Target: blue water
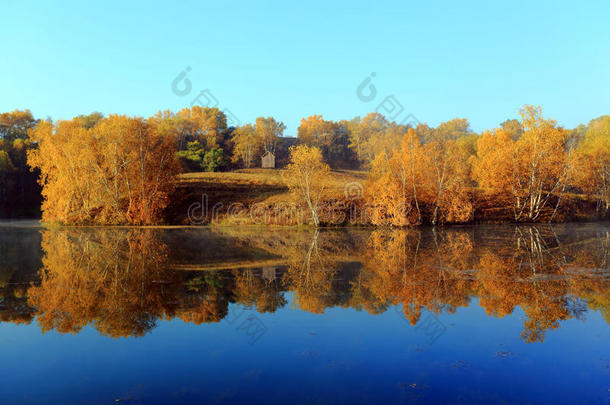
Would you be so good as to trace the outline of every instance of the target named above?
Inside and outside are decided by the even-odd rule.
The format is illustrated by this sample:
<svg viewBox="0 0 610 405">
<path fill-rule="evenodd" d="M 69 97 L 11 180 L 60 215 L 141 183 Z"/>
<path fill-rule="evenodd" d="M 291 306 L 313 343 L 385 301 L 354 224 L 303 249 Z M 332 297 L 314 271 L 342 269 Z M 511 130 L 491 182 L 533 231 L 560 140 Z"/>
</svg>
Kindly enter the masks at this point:
<svg viewBox="0 0 610 405">
<path fill-rule="evenodd" d="M 151 403 L 409 403 L 414 402 L 461 403 L 610 403 L 610 327 L 599 310 L 589 309 L 579 316 L 559 321 L 557 328 L 546 330 L 543 341 L 528 343 L 521 335 L 526 317 L 521 307 L 502 317 L 488 315 L 476 296 L 471 296 L 468 305 L 437 314 L 424 309 L 421 319 L 434 323 L 438 329 L 433 340 L 424 328 L 411 325 L 403 316 L 400 305 L 390 305 L 383 313 L 375 314 L 349 307 L 328 306 L 321 314 L 300 309 L 293 291 L 285 291 L 286 304 L 272 312 L 260 313 L 253 307 L 230 302 L 227 315 L 219 322 L 196 324 L 178 319 L 156 319 L 153 327 L 140 337 L 112 338 L 101 333 L 92 322 L 76 333 L 60 333 L 53 329 L 42 333 L 35 314 L 30 323 L 0 322 L 0 397 L 3 404 L 55 403 L 128 404 Z M 248 318 L 259 327 L 254 340 L 244 323 Z"/>
<path fill-rule="evenodd" d="M 21 326 L 1 324 L 0 335 L 3 372 L 0 394 L 4 403 L 112 403 L 118 398 L 128 403 L 251 402 L 372 402 L 439 401 L 531 403 L 610 402 L 610 329 L 598 313 L 590 313 L 585 321 L 567 320 L 540 345 L 525 344 L 519 337 L 523 315 L 520 310 L 503 319 L 488 318 L 475 301 L 469 307 L 459 309 L 456 314 L 438 317 L 449 329 L 433 344 L 428 346 L 426 338 L 392 311 L 375 316 L 349 309 L 332 309 L 319 316 L 286 307 L 272 314 L 258 315 L 269 329 L 253 346 L 248 343 L 248 337 L 227 322 L 198 326 L 177 321 L 162 322 L 149 334 L 142 338 L 112 339 L 102 336 L 90 327 L 75 335 L 52 332 L 41 334 L 36 324 Z M 505 358 L 497 353 L 510 352 Z"/>
</svg>

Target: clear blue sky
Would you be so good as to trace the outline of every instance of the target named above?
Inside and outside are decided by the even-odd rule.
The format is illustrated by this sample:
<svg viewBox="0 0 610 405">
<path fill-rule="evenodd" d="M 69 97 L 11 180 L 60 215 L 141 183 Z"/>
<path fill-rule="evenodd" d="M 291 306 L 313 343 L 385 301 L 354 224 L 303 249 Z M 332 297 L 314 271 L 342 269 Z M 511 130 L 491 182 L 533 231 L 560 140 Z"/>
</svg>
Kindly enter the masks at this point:
<svg viewBox="0 0 610 405">
<path fill-rule="evenodd" d="M 242 122 L 252 121 L 258 116 L 273 116 L 287 124 L 287 134 L 295 134 L 300 118 L 319 113 L 328 119 L 351 118 L 375 110 L 384 97 L 392 95 L 419 120 L 434 125 L 455 117 L 466 117 L 476 131 L 497 126 L 503 119 L 514 117 L 522 104 L 542 104 L 545 114 L 570 128 L 610 111 L 610 1 L 476 1 L 392 1 L 305 1 L 243 1 L 187 2 L 111 1 L 90 5 L 80 2 L 34 2 L 10 0 L 2 4 L 0 73 L 0 111 L 29 108 L 36 116 L 63 119 L 93 111 L 148 116 L 161 109 L 177 110 L 190 104 L 201 90 L 207 89 Z M 373 71 L 377 98 L 367 103 L 356 97 L 356 88 Z M 192 92 L 182 97 L 172 93 L 171 83 L 188 66 Z"/>
</svg>

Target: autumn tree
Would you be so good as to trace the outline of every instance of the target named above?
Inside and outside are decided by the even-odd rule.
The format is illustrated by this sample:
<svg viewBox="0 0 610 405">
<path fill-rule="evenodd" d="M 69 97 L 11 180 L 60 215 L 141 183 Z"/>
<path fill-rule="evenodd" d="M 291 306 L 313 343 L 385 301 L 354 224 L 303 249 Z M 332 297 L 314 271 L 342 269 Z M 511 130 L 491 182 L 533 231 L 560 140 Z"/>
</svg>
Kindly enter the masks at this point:
<svg viewBox="0 0 610 405">
<path fill-rule="evenodd" d="M 598 202 L 598 210 L 604 213 L 608 213 L 610 209 L 610 115 L 606 115 L 593 120 L 589 123 L 584 133 L 584 138 L 580 143 L 576 151 L 575 158 L 574 183 L 581 188 L 587 193 L 595 197 Z"/>
<path fill-rule="evenodd" d="M 387 125 L 384 132 L 376 135 L 376 137 L 370 138 L 365 144 L 365 151 L 371 156 L 377 157 L 376 156 L 382 153 L 389 157 L 395 149 L 400 148 L 404 135 L 409 131 L 410 127 L 392 122 Z"/>
<path fill-rule="evenodd" d="M 511 134 L 501 129 L 489 130 L 483 132 L 477 142 L 477 154 L 473 161 L 473 178 L 477 181 L 479 186 L 485 189 L 498 193 L 510 191 L 512 186 L 512 177 L 514 154 L 514 143 Z"/>
<path fill-rule="evenodd" d="M 501 129 L 485 132 L 477 143 L 477 156 L 474 160 L 473 175 L 479 186 L 499 194 L 508 193 L 515 221 L 535 221 L 539 219 L 544 209 L 551 205 L 551 199 L 555 199 L 555 212 L 558 207 L 569 176 L 569 158 L 566 146 L 567 131 L 559 127 L 555 121 L 544 118 L 540 107 L 526 106 L 520 110 L 523 132 L 517 140 L 513 140 L 513 135 Z"/>
<path fill-rule="evenodd" d="M 415 129 L 390 125 L 388 132 L 402 135 L 401 147 L 388 154 L 382 150 L 372 163 L 370 189 L 366 192 L 374 206 L 372 222 L 378 224 L 388 223 L 399 226 L 416 225 L 423 222 L 423 206 L 432 207 L 429 219 L 432 224 L 444 222 L 465 222 L 472 218 L 474 208 L 467 188 L 469 184 L 469 169 L 468 162 L 470 149 L 467 141 L 459 142 L 453 138 L 458 137 L 465 138 L 461 132 L 453 132 L 442 126 L 439 132 L 433 131 L 427 132 L 430 136 L 422 146 L 421 138 Z"/>
<path fill-rule="evenodd" d="M 419 123 L 415 129 L 418 136 L 421 142 L 425 142 L 428 140 L 432 139 L 434 135 L 434 128 L 425 123 Z"/>
<path fill-rule="evenodd" d="M 196 139 L 193 133 L 193 125 L 187 113 L 177 114 L 169 110 L 162 110 L 164 111 L 159 111 L 153 116 L 148 119 L 155 125 L 160 134 L 176 139 L 178 143 L 178 150 L 182 151 L 186 149 L 189 142 L 197 141 L 201 144 L 201 139 Z"/>
<path fill-rule="evenodd" d="M 278 138 L 283 136 L 283 132 L 286 127 L 282 122 L 277 121 L 272 117 L 257 117 L 254 128 L 256 137 L 261 140 L 264 152 L 275 153 L 275 150 Z"/>
<path fill-rule="evenodd" d="M 424 172 L 420 169 L 424 163 L 423 149 L 414 130 L 410 128 L 403 138 L 400 149 L 396 149 L 388 160 L 384 152 L 380 153 L 372 163 L 371 180 L 366 190 L 366 198 L 373 204 L 372 223 L 379 225 L 390 224 L 399 226 L 412 225 L 419 225 L 422 221 L 422 215 L 420 207 Z"/>
<path fill-rule="evenodd" d="M 355 160 L 355 155 L 349 146 L 350 142 L 349 137 L 349 130 L 347 122 L 337 122 L 324 120 L 321 115 L 313 115 L 301 120 L 301 124 L 298 128 L 298 138 L 299 142 L 310 146 L 318 147 L 322 152 L 324 158 L 332 167 L 341 168 L 347 168 L 354 167 Z"/>
<path fill-rule="evenodd" d="M 569 177 L 569 159 L 566 148 L 567 131 L 559 127 L 555 121 L 544 118 L 540 107 L 526 106 L 520 112 L 523 129 L 523 134 L 515 143 L 515 157 L 512 172 L 515 221 L 525 218 L 529 220 L 537 220 L 544 208 L 550 204 L 550 200 L 554 195 L 557 200 L 555 210 L 558 206 Z"/>
<path fill-rule="evenodd" d="M 236 163 L 241 162 L 242 165 L 247 168 L 253 167 L 257 158 L 260 157 L 263 146 L 263 139 L 257 136 L 254 125 L 250 124 L 248 124 L 235 128 L 232 135 L 233 149 L 232 163 Z"/>
<path fill-rule="evenodd" d="M 463 154 L 468 151 L 460 146 L 456 141 L 470 135 L 469 122 L 465 119 L 455 119 L 441 124 L 425 139 L 424 152 L 427 160 L 428 182 L 425 188 L 429 194 L 433 209 L 431 220 L 433 225 L 442 222 L 466 222 L 472 218 L 474 208 L 466 188 L 469 179 L 468 156 Z"/>
<path fill-rule="evenodd" d="M 28 165 L 41 169 L 40 183 L 43 187 L 43 220 L 47 221 L 74 224 L 96 223 L 103 224 L 150 224 L 159 222 L 175 183 L 174 178 L 179 169 L 175 157 L 176 143 L 175 138 L 164 136 L 159 132 L 153 120 L 113 115 L 101 120 L 91 129 L 84 127 L 79 119 L 59 122 L 55 124 L 46 121 L 39 124 L 30 134 L 32 141 L 37 143 L 39 148 L 28 153 Z"/>
<path fill-rule="evenodd" d="M 313 115 L 302 119 L 297 131 L 299 141 L 310 146 L 314 146 L 321 149 L 328 143 L 328 139 L 332 137 L 333 130 L 331 121 L 325 121 L 322 117 L 322 115 Z"/>
<path fill-rule="evenodd" d="M 226 115 L 216 107 L 212 108 L 206 107 L 194 106 L 191 108 L 184 108 L 175 115 L 183 120 L 176 120 L 175 124 L 179 126 L 182 133 L 187 137 L 189 141 L 196 140 L 209 149 L 222 146 L 224 138 L 224 133 L 227 129 Z"/>
<path fill-rule="evenodd" d="M 430 140 L 431 141 L 437 141 L 456 140 L 464 136 L 470 135 L 472 133 L 470 129 L 470 124 L 467 119 L 463 118 L 456 118 L 442 123 L 433 131 L 432 131 L 424 141 Z"/>
<path fill-rule="evenodd" d="M 312 220 L 316 227 L 320 225 L 319 214 L 320 205 L 322 201 L 327 183 L 330 170 L 329 166 L 324 162 L 320 148 L 312 147 L 305 145 L 299 145 L 290 149 L 290 163 L 286 168 L 283 174 L 284 180 L 290 189 L 296 196 L 300 200 L 305 202 L 311 214 Z"/>
<path fill-rule="evenodd" d="M 370 113 L 358 121 L 357 127 L 351 132 L 351 147 L 355 149 L 358 157 L 362 164 L 366 165 L 373 161 L 377 155 L 383 151 L 388 155 L 391 150 L 399 145 L 400 139 L 393 138 L 393 146 L 388 149 L 388 141 L 384 138 L 390 123 L 382 114 L 376 113 Z"/>
</svg>

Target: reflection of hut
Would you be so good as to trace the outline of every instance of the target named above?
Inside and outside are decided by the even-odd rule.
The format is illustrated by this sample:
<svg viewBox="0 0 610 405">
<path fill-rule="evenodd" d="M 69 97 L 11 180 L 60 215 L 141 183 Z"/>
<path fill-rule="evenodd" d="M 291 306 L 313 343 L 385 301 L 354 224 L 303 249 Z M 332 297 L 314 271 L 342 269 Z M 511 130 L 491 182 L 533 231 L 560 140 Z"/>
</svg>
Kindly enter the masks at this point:
<svg viewBox="0 0 610 405">
<path fill-rule="evenodd" d="M 274 154 L 268 151 L 262 156 L 261 161 L 262 161 L 261 166 L 263 168 L 275 168 L 275 158 Z"/>
<path fill-rule="evenodd" d="M 262 272 L 262 278 L 268 281 L 274 281 L 276 277 L 276 268 L 274 267 L 263 267 Z"/>
</svg>

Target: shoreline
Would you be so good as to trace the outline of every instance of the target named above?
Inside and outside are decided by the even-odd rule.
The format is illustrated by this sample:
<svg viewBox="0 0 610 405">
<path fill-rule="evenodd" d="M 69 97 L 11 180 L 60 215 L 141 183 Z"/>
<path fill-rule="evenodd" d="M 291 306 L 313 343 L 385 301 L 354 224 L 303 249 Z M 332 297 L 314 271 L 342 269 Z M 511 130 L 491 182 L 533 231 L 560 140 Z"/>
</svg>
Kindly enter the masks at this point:
<svg viewBox="0 0 610 405">
<path fill-rule="evenodd" d="M 142 225 L 105 225 L 101 224 L 81 225 L 47 224 L 41 220 L 25 219 L 0 219 L 0 227 L 27 228 L 38 228 L 50 230 L 59 229 L 110 229 L 114 228 L 119 229 L 200 229 L 233 228 L 258 229 L 281 230 L 354 230 L 358 229 L 367 230 L 390 230 L 449 229 L 485 226 L 527 226 L 531 227 L 540 226 L 562 226 L 572 224 L 597 224 L 610 223 L 610 218 L 572 220 L 557 222 L 506 222 L 488 221 L 461 223 L 451 223 L 435 225 L 429 224 L 424 224 L 416 226 L 404 226 L 361 224 L 335 225 L 329 226 L 324 225 L 317 227 L 311 224 L 292 225 L 266 224 L 223 224 L 209 223 L 201 225 L 176 224 Z"/>
</svg>

